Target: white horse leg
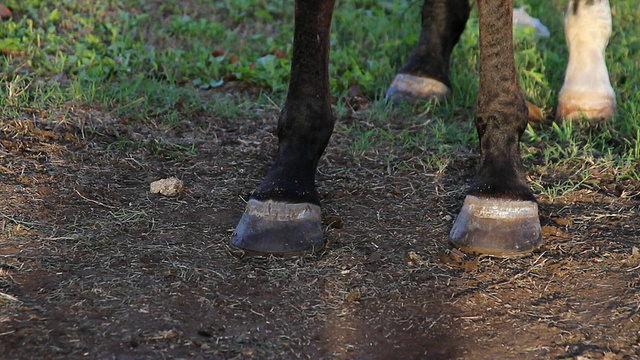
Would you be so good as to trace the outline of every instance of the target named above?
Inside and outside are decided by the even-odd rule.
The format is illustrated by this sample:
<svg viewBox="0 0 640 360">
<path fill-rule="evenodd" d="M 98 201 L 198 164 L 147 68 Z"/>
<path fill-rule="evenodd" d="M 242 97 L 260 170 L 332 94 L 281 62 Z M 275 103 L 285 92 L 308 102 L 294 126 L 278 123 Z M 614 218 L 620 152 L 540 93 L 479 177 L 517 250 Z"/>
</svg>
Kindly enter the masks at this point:
<svg viewBox="0 0 640 360">
<path fill-rule="evenodd" d="M 609 0 L 570 0 L 565 19 L 565 35 L 570 54 L 564 84 L 559 94 L 558 107 L 556 115 L 556 119 L 575 119 L 586 118 L 592 120 L 611 120 L 616 108 L 615 94 L 610 82 L 604 56 L 605 50 L 612 31 L 612 21 Z"/>
</svg>

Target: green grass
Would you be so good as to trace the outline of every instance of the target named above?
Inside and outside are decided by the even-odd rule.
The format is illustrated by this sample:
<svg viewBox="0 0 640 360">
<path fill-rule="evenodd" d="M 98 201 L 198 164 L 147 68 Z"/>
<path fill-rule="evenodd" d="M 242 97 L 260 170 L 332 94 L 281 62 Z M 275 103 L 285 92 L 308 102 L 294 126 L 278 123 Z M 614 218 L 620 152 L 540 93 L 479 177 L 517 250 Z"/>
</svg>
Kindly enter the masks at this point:
<svg viewBox="0 0 640 360">
<path fill-rule="evenodd" d="M 14 11 L 14 19 L 0 22 L 0 99 L 0 117 L 4 120 L 29 118 L 35 112 L 47 113 L 46 120 L 54 122 L 74 121 L 66 111 L 69 103 L 101 109 L 128 121 L 138 121 L 157 126 L 179 126 L 183 120 L 204 113 L 231 120 L 255 117 L 283 102 L 288 81 L 293 28 L 292 1 L 272 2 L 261 0 L 190 1 L 38 0 L 5 0 L 4 4 Z M 335 112 L 340 120 L 349 113 L 344 99 L 351 84 L 356 83 L 373 104 L 346 131 L 353 140 L 349 146 L 355 159 L 381 144 L 388 144 L 411 156 L 419 156 L 441 169 L 452 154 L 478 152 L 472 114 L 478 85 L 478 23 L 475 10 L 454 53 L 452 64 L 453 97 L 438 105 L 390 107 L 383 102 L 384 91 L 417 40 L 421 1 L 344 0 L 338 2 L 334 15 L 331 42 L 331 90 L 336 100 Z M 530 171 L 561 166 L 576 174 L 571 184 L 534 182 L 535 191 L 555 196 L 567 189 L 584 186 L 591 166 L 611 168 L 617 179 L 639 180 L 640 137 L 640 11 L 635 0 L 613 1 L 614 27 L 607 54 L 609 70 L 617 96 L 619 111 L 612 123 L 595 130 L 568 123 L 558 124 L 547 122 L 527 130 L 523 139 L 523 156 Z M 519 78 L 527 99 L 550 113 L 556 104 L 567 61 L 562 24 L 566 1 L 518 0 L 516 6 L 527 5 L 530 14 L 541 19 L 552 33 L 550 39 L 535 39 L 529 31 L 517 31 L 515 44 Z M 230 84 L 251 84 L 263 93 L 257 99 L 225 96 L 218 88 Z M 137 149 L 146 147 L 119 138 L 111 149 Z M 193 154 L 198 148 L 177 148 L 166 150 Z M 406 129 L 389 128 L 389 122 L 406 124 Z"/>
</svg>

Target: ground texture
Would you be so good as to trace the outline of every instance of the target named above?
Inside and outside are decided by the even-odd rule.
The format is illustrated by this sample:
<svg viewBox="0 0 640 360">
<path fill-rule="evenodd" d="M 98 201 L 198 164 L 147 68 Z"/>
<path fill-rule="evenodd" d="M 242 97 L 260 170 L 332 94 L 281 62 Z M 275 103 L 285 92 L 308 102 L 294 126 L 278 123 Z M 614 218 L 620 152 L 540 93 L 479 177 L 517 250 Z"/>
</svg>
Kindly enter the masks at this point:
<svg viewBox="0 0 640 360">
<path fill-rule="evenodd" d="M 179 358 L 235 359 L 552 359 L 575 358 L 640 359 L 640 207 L 638 183 L 615 183 L 607 169 L 594 169 L 593 187 L 583 186 L 553 199 L 538 195 L 546 244 L 530 256 L 518 259 L 500 259 L 464 254 L 448 246 L 448 234 L 478 160 L 472 151 L 451 157 L 437 170 L 388 143 L 355 157 L 348 149 L 348 128 L 358 115 L 342 119 L 318 172 L 328 244 L 324 252 L 314 256 L 282 259 L 244 257 L 228 248 L 228 239 L 244 208 L 244 202 L 265 173 L 275 149 L 276 108 L 266 112 L 261 121 L 225 121 L 206 114 L 171 129 L 132 123 L 91 108 L 69 108 L 78 124 L 50 122 L 52 115 L 35 113 L 32 118 L 0 123 L 0 358 L 7 359 L 143 359 Z M 150 182 L 175 175 L 184 182 L 183 192 L 175 198 L 149 193 Z M 128 152 L 111 148 L 115 139 L 123 136 L 148 145 Z M 176 156 L 159 150 L 196 145 L 197 151 Z M 543 174 L 547 182 L 569 178 L 560 168 Z M 543 175 L 530 172 L 532 180 Z M 420 123 L 407 124 L 419 130 Z"/>
</svg>

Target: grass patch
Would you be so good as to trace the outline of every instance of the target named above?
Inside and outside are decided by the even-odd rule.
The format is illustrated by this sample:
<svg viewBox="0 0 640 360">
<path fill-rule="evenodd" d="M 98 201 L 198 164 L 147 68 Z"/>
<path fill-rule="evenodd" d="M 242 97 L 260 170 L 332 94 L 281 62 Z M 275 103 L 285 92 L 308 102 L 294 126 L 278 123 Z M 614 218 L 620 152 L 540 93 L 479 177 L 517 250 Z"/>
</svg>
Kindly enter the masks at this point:
<svg viewBox="0 0 640 360">
<path fill-rule="evenodd" d="M 179 127 L 184 120 L 203 114 L 230 120 L 264 116 L 265 105 L 273 111 L 283 102 L 288 81 L 293 27 L 292 0 L 274 3 L 257 0 L 182 3 L 176 0 L 166 2 L 59 0 L 8 0 L 5 4 L 15 12 L 13 18 L 0 23 L 1 98 L 0 112 L 5 120 L 27 119 L 37 112 L 48 122 L 70 122 L 69 104 L 100 109 L 119 119 L 158 126 Z M 337 99 L 335 109 L 339 120 L 351 116 L 343 100 L 351 84 L 356 84 L 372 102 L 368 110 L 359 114 L 350 126 L 351 151 L 356 159 L 371 149 L 388 143 L 412 156 L 423 156 L 426 162 L 445 163 L 434 158 L 477 152 L 477 143 L 473 122 L 473 110 L 478 84 L 478 24 L 475 8 L 453 56 L 452 67 L 453 96 L 447 102 L 431 107 L 390 107 L 382 102 L 384 91 L 418 38 L 421 2 L 346 0 L 338 4 L 334 14 L 331 43 L 331 90 Z M 640 158 L 640 101 L 638 97 L 640 45 L 640 11 L 633 0 L 613 2 L 614 27 L 606 57 L 620 109 L 613 122 L 595 131 L 570 123 L 545 122 L 540 126 L 528 128 L 524 137 L 523 154 L 531 171 L 544 167 L 565 166 L 576 171 L 587 159 L 595 164 L 609 164 L 619 178 L 638 180 L 637 162 Z M 552 113 L 563 80 L 567 57 L 563 28 L 564 1 L 530 1 L 520 1 L 516 6 L 526 5 L 530 14 L 541 19 L 551 31 L 551 38 L 535 38 L 531 31 L 519 29 L 515 33 L 516 60 L 519 78 L 527 99 L 541 107 L 547 115 Z M 129 151 L 150 147 L 119 137 L 110 148 Z M 263 96 L 226 96 L 239 84 L 247 85 Z M 162 152 L 191 154 L 198 149 L 178 146 Z M 407 128 L 389 128 L 388 123 L 403 123 Z M 221 96 L 208 96 L 212 91 Z"/>
</svg>

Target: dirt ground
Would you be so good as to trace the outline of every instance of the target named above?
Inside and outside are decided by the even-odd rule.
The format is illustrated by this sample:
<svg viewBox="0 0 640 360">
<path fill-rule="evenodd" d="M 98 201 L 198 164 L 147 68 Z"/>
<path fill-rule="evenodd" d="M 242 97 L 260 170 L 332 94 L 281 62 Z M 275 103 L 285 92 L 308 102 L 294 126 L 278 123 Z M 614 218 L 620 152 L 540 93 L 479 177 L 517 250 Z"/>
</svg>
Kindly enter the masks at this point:
<svg viewBox="0 0 640 360">
<path fill-rule="evenodd" d="M 546 245 L 530 256 L 514 260 L 466 255 L 448 245 L 448 233 L 478 158 L 471 152 L 450 157 L 448 165 L 437 170 L 387 143 L 355 159 L 348 149 L 347 124 L 359 118 L 343 119 L 322 162 L 318 177 L 329 244 L 324 252 L 315 256 L 282 259 L 243 257 L 227 248 L 230 235 L 244 208 L 244 201 L 262 178 L 275 149 L 275 109 L 256 121 L 224 121 L 206 113 L 177 128 L 167 129 L 128 123 L 91 108 L 68 108 L 78 121 L 75 125 L 51 122 L 52 114 L 33 114 L 33 119 L 0 122 L 0 358 L 5 359 L 501 359 L 640 359 L 640 187 L 634 183 L 615 183 L 606 171 L 594 174 L 597 190 L 582 188 L 554 199 L 538 196 Z M 149 193 L 149 182 L 172 176 L 184 180 L 184 192 L 175 198 Z M 112 144 L 119 136 L 140 141 L 146 147 L 115 151 Z M 174 144 L 197 148 L 194 156 L 171 153 Z M 566 175 L 557 169 L 543 176 L 551 182 Z"/>
</svg>

